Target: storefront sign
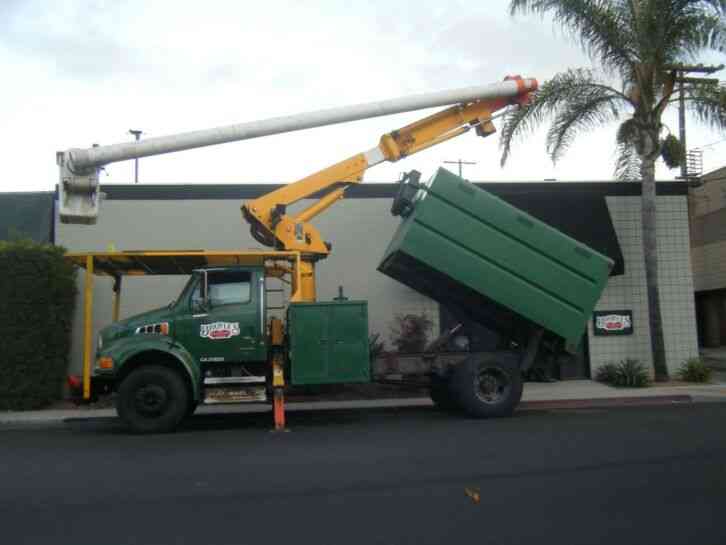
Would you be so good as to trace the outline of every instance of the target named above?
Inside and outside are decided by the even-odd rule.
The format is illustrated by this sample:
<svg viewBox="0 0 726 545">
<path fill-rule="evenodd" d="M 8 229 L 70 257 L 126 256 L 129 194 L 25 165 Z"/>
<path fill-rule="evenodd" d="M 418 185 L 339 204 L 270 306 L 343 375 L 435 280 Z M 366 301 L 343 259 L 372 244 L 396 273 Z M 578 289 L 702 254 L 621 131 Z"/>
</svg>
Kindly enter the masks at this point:
<svg viewBox="0 0 726 545">
<path fill-rule="evenodd" d="M 599 336 L 624 335 L 632 335 L 633 331 L 632 310 L 612 310 L 610 311 L 596 311 L 593 313 L 594 335 Z"/>
</svg>

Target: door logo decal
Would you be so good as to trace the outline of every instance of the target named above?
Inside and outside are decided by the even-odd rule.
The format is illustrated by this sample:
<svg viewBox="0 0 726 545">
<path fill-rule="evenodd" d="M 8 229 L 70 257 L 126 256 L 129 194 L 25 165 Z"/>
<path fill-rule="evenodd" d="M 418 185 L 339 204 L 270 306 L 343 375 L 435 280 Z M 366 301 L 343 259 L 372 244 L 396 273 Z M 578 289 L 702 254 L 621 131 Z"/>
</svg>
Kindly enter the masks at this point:
<svg viewBox="0 0 726 545">
<path fill-rule="evenodd" d="M 231 338 L 231 337 L 240 335 L 240 331 L 239 322 L 217 322 L 213 323 L 200 325 L 200 338 L 207 338 L 211 340 L 221 340 Z"/>
</svg>

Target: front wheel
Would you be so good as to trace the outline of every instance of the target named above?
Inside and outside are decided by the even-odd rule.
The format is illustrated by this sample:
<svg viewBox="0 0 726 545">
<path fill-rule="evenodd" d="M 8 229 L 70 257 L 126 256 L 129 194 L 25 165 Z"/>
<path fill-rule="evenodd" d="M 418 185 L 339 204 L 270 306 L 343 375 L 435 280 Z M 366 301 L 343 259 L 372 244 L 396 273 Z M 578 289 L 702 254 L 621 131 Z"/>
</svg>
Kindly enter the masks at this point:
<svg viewBox="0 0 726 545">
<path fill-rule="evenodd" d="M 477 418 L 510 416 L 521 399 L 523 388 L 523 383 L 517 357 L 508 353 L 495 353 L 491 354 L 471 356 L 455 367 L 450 384 L 450 391 L 459 406 L 469 415 Z"/>
<path fill-rule="evenodd" d="M 162 433 L 174 430 L 187 413 L 190 404 L 188 391 L 182 377 L 174 370 L 158 365 L 148 365 L 134 370 L 123 380 L 118 390 L 117 403 L 117 413 L 131 431 L 138 433 Z"/>
</svg>

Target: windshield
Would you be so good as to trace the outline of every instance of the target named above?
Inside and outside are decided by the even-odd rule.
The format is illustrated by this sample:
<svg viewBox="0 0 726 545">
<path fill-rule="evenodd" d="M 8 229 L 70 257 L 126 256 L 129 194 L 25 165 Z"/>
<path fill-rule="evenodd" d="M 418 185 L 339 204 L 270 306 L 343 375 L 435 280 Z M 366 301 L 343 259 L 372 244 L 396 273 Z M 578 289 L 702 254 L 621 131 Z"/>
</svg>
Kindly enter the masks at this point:
<svg viewBox="0 0 726 545">
<path fill-rule="evenodd" d="M 180 293 L 180 295 L 169 304 L 169 308 L 175 307 L 181 301 L 186 300 L 197 282 L 198 274 L 194 273 L 189 278 L 187 282 L 184 287 Z"/>
</svg>

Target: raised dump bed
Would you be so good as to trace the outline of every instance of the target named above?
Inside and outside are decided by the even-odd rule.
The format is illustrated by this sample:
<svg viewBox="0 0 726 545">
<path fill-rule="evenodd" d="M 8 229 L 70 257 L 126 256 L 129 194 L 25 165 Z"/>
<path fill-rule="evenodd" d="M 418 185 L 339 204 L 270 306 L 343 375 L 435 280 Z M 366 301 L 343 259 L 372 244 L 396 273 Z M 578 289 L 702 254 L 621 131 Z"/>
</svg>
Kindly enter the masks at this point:
<svg viewBox="0 0 726 545">
<path fill-rule="evenodd" d="M 499 332 L 509 339 L 524 343 L 537 326 L 562 339 L 567 350 L 572 352 L 577 348 L 586 323 L 606 284 L 614 261 L 444 169 L 439 169 L 428 182 L 419 184 L 413 177 L 403 181 L 391 212 L 404 217 L 379 265 L 378 270 L 446 306 Z"/>
</svg>

